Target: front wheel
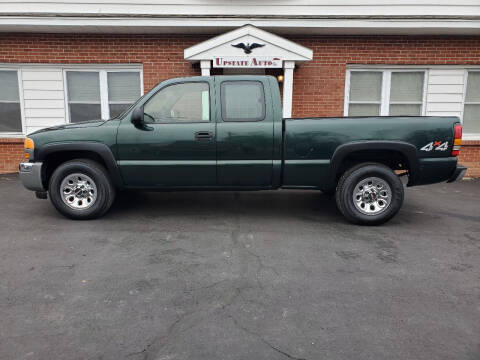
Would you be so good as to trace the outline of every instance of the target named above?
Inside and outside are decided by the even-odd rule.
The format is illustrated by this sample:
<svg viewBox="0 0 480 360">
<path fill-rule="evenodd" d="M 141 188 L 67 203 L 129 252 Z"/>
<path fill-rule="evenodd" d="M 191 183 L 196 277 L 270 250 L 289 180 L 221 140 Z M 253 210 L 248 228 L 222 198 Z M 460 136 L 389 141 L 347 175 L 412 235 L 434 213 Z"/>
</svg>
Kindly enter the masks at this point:
<svg viewBox="0 0 480 360">
<path fill-rule="evenodd" d="M 376 225 L 384 223 L 391 219 L 400 209 L 403 203 L 404 193 L 403 184 L 397 175 L 389 167 L 376 163 L 364 163 L 356 166 L 345 172 L 339 180 L 336 191 L 336 199 L 337 207 L 347 220 L 355 224 Z"/>
<path fill-rule="evenodd" d="M 49 184 L 49 193 L 51 201 L 57 210 L 65 216 L 74 219 L 91 219 L 100 217 L 109 209 L 113 202 L 115 195 L 115 190 L 104 167 L 96 162 L 88 159 L 78 159 L 65 162 L 58 167 L 51 176 Z"/>
</svg>

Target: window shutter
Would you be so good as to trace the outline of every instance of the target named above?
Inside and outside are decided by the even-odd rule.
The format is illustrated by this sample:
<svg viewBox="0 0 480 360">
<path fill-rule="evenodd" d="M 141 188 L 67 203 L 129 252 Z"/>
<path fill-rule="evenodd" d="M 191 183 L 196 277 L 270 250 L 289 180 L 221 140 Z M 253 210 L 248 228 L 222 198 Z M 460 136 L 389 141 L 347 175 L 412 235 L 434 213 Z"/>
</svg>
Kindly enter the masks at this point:
<svg viewBox="0 0 480 360">
<path fill-rule="evenodd" d="M 381 105 L 373 104 L 350 104 L 349 107 L 349 116 L 379 116 L 380 106 Z"/>
<path fill-rule="evenodd" d="M 375 102 L 381 102 L 382 72 L 352 71 L 350 77 L 350 101 L 354 102 L 358 101 Z"/>
<path fill-rule="evenodd" d="M 422 102 L 423 94 L 423 88 L 424 72 L 393 72 L 391 76 L 391 81 L 390 102 Z"/>
<path fill-rule="evenodd" d="M 18 79 L 16 71 L 0 71 L 0 101 L 19 102 L 19 98 Z"/>
<path fill-rule="evenodd" d="M 480 71 L 469 71 L 467 81 L 467 88 L 465 98 L 465 104 L 464 108 L 463 121 L 464 133 L 480 134 Z"/>
<path fill-rule="evenodd" d="M 465 102 L 480 102 L 480 71 L 476 72 L 471 71 L 468 73 L 467 84 L 467 89 L 466 93 Z"/>
<path fill-rule="evenodd" d="M 92 103 L 100 103 L 100 97 L 99 74 L 98 72 L 74 71 L 67 71 L 67 80 L 68 94 L 69 102 Z"/>
<path fill-rule="evenodd" d="M 108 82 L 109 102 L 134 103 L 140 96 L 140 77 L 138 72 L 109 72 L 107 76 L 108 76 Z"/>
</svg>

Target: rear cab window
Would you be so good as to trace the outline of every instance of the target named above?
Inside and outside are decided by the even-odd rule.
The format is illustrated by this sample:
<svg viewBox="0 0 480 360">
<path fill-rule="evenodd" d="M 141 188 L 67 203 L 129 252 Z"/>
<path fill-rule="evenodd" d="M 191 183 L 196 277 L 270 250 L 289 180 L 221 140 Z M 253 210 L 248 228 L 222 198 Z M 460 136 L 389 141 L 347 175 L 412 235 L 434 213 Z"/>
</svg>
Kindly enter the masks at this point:
<svg viewBox="0 0 480 360">
<path fill-rule="evenodd" d="M 265 92 L 262 82 L 246 80 L 244 81 L 224 81 L 221 85 L 221 111 L 223 122 L 255 122 L 264 120 L 266 111 L 265 108 Z"/>
</svg>

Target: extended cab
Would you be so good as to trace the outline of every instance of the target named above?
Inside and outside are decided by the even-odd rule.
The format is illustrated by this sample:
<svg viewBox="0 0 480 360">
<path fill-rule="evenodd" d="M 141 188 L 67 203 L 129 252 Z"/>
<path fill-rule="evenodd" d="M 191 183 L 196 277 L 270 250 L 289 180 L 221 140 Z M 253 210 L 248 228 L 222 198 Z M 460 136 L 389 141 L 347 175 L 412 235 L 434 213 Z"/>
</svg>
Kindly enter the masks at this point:
<svg viewBox="0 0 480 360">
<path fill-rule="evenodd" d="M 350 222 L 366 224 L 380 224 L 392 218 L 400 209 L 404 195 L 403 183 L 398 176 L 408 175 L 408 186 L 454 181 L 462 178 L 467 168 L 457 164 L 457 156 L 461 141 L 461 126 L 458 117 L 359 117 L 283 119 L 279 88 L 276 78 L 267 76 L 214 76 L 173 79 L 160 83 L 118 117 L 110 120 L 68 124 L 41 130 L 29 135 L 25 142 L 26 161 L 19 165 L 21 179 L 25 187 L 36 192 L 38 197 L 46 198 L 48 192 L 52 204 L 65 216 L 76 219 L 96 218 L 104 214 L 114 201 L 116 189 L 185 190 L 257 190 L 287 188 L 300 189 L 316 189 L 335 194 L 338 208 Z"/>
</svg>

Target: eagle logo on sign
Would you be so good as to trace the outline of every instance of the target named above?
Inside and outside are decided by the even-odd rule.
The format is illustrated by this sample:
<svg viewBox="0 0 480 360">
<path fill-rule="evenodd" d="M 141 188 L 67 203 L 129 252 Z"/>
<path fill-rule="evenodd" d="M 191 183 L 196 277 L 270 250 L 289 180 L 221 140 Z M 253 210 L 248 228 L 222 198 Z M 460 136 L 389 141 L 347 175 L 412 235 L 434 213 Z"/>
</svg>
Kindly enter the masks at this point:
<svg viewBox="0 0 480 360">
<path fill-rule="evenodd" d="M 265 44 L 251 43 L 253 44 L 248 43 L 246 44 L 242 42 L 243 43 L 233 44 L 231 45 L 234 47 L 239 48 L 244 50 L 245 54 L 249 54 L 251 53 L 253 49 L 258 48 L 265 46 Z"/>
</svg>

